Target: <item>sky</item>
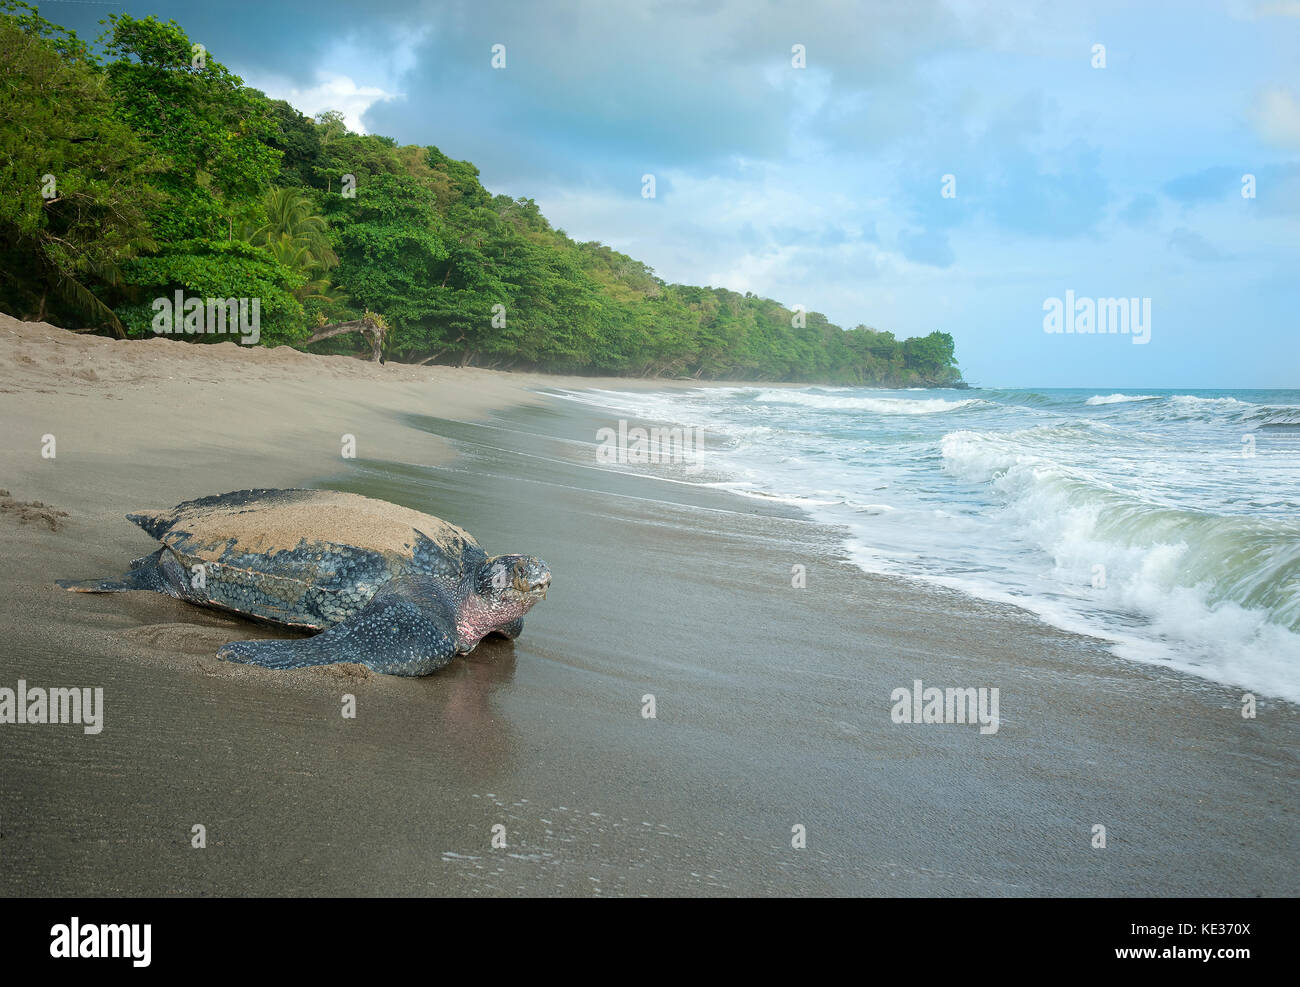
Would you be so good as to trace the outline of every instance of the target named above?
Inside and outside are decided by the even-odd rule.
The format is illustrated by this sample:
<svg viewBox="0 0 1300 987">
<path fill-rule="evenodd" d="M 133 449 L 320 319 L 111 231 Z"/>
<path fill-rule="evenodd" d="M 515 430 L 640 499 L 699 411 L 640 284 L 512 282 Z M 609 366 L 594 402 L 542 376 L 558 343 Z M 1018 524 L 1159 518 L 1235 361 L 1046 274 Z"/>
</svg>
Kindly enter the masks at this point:
<svg viewBox="0 0 1300 987">
<path fill-rule="evenodd" d="M 648 264 L 666 281 L 727 287 L 819 311 L 846 328 L 860 323 L 904 337 L 940 330 L 953 334 L 965 378 L 983 386 L 1300 387 L 1300 0 L 1187 0 L 1179 3 L 873 2 L 726 0 L 404 0 L 47 2 L 41 15 L 93 39 L 99 19 L 114 11 L 174 20 L 247 83 L 310 113 L 340 109 L 353 129 L 439 149 L 476 165 L 489 192 L 534 198 L 551 223 L 579 241 L 599 240 Z M 1043 320 L 1069 290 L 1073 299 L 1150 298 L 1150 321 L 1141 334 L 1047 333 Z M 654 198 L 643 196 L 645 175 L 654 175 Z M 493 67 L 495 45 L 504 45 L 504 67 Z"/>
</svg>

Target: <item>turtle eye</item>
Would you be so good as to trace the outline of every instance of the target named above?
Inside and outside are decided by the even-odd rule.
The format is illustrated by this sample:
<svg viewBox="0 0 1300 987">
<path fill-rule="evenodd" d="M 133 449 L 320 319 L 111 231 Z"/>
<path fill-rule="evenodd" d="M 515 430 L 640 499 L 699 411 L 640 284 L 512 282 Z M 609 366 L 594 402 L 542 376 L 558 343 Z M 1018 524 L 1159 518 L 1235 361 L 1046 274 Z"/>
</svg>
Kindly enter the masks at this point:
<svg viewBox="0 0 1300 987">
<path fill-rule="evenodd" d="M 529 589 L 529 584 L 527 580 L 527 567 L 523 565 L 517 565 L 514 571 L 513 578 L 513 585 L 515 589 L 521 592 L 527 592 Z"/>
</svg>

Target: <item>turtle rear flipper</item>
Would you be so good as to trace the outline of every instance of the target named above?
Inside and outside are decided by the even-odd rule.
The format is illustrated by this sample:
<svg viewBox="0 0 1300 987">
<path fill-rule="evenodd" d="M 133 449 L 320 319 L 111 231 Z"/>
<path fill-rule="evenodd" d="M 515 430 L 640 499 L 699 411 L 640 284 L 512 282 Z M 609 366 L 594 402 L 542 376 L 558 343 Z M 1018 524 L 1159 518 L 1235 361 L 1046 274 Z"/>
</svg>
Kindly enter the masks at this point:
<svg viewBox="0 0 1300 987">
<path fill-rule="evenodd" d="M 390 580 L 364 608 L 351 617 L 313 637 L 296 640 L 241 641 L 228 643 L 219 650 L 218 657 L 227 661 L 251 664 L 274 669 L 289 669 L 343 663 L 358 663 L 380 673 L 409 676 L 427 675 L 448 664 L 457 652 L 455 616 L 441 586 L 427 577 L 408 577 Z"/>
<path fill-rule="evenodd" d="M 149 555 L 133 561 L 130 570 L 116 579 L 66 580 L 55 580 L 58 586 L 75 592 L 107 593 L 133 591 L 153 591 L 183 598 L 174 582 L 175 576 L 162 564 L 167 549 L 163 548 Z"/>
</svg>

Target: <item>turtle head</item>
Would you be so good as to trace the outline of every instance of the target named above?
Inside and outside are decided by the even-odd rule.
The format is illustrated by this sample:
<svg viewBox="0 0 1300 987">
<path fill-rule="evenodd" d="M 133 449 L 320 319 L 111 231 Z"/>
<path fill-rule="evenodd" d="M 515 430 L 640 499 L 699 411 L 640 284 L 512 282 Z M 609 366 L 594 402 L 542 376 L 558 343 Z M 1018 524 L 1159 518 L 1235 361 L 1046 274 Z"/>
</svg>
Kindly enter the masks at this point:
<svg viewBox="0 0 1300 987">
<path fill-rule="evenodd" d="M 537 557 L 518 555 L 500 555 L 488 559 L 481 570 L 478 587 L 480 595 L 491 600 L 497 604 L 520 608 L 520 616 L 546 596 L 551 580 L 551 573 L 547 564 Z"/>
</svg>

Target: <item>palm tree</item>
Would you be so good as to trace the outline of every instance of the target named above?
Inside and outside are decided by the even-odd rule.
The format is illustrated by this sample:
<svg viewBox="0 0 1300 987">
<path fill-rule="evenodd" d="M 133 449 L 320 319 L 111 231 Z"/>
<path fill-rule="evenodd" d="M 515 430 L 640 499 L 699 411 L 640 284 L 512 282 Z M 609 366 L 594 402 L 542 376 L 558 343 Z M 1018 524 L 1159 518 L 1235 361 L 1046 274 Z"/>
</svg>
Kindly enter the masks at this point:
<svg viewBox="0 0 1300 987">
<path fill-rule="evenodd" d="M 295 244 L 307 247 L 307 255 L 313 264 L 328 269 L 339 262 L 329 244 L 326 219 L 314 212 L 314 204 L 302 191 L 290 187 L 272 187 L 263 200 L 267 216 L 266 223 L 245 232 L 248 242 L 264 246 L 275 240 L 286 238 Z"/>
<path fill-rule="evenodd" d="M 331 284 L 325 268 L 315 260 L 308 245 L 284 233 L 262 245 L 282 264 L 292 270 L 305 273 L 307 278 L 303 285 L 293 291 L 293 295 L 301 302 L 316 300 L 332 303 L 338 300 L 329 291 Z"/>
<path fill-rule="evenodd" d="M 314 205 L 310 198 L 297 189 L 289 187 L 272 187 L 263 200 L 267 220 L 258 227 L 246 226 L 242 236 L 250 243 L 265 248 L 289 269 L 306 274 L 307 282 L 293 293 L 301 302 L 312 298 L 328 301 L 335 300 L 328 294 L 329 284 L 327 272 L 338 264 L 338 257 L 331 248 L 328 237 L 328 225 L 325 218 L 314 212 Z"/>
</svg>

